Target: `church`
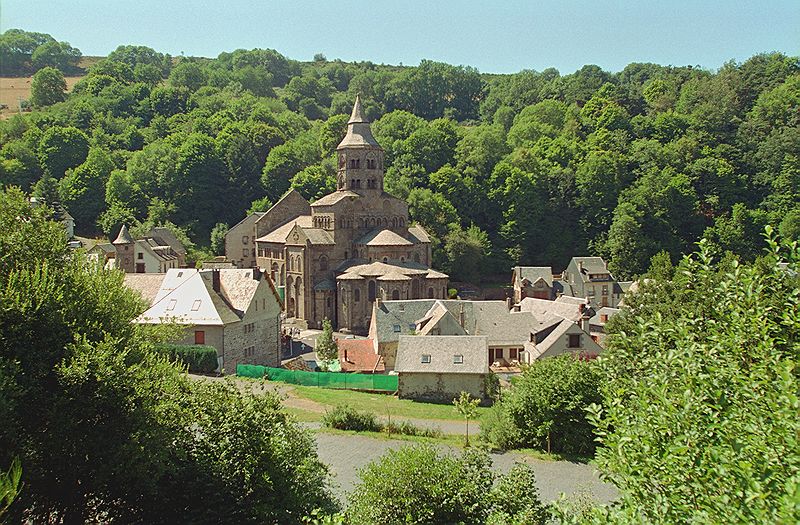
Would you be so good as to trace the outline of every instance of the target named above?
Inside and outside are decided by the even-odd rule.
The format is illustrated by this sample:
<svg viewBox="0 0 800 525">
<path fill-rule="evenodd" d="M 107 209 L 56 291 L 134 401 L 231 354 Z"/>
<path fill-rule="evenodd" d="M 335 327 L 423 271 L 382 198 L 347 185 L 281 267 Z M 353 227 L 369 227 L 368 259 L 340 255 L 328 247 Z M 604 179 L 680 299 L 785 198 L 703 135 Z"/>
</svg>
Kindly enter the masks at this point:
<svg viewBox="0 0 800 525">
<path fill-rule="evenodd" d="M 448 276 L 431 268 L 431 245 L 429 236 L 421 226 L 409 224 L 407 203 L 384 191 L 384 151 L 372 134 L 369 121 L 365 117 L 360 99 L 356 98 L 345 136 L 337 148 L 338 165 L 337 190 L 310 204 L 298 192 L 291 190 L 266 212 L 253 214 L 229 230 L 226 239 L 226 258 L 239 267 L 258 266 L 271 276 L 284 298 L 286 316 L 318 329 L 326 317 L 339 329 L 359 333 L 368 332 L 374 301 L 431 298 L 444 299 L 447 295 Z"/>
</svg>

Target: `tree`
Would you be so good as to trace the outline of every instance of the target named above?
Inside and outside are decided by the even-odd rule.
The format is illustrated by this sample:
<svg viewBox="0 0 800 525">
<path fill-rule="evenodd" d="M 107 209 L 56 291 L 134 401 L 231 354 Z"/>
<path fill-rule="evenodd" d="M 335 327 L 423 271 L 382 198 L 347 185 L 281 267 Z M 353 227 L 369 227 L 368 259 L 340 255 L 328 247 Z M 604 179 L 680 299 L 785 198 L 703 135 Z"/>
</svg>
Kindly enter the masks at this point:
<svg viewBox="0 0 800 525">
<path fill-rule="evenodd" d="M 573 354 L 566 354 L 535 361 L 531 366 L 525 369 L 498 403 L 491 408 L 490 413 L 482 422 L 481 433 L 486 441 L 501 449 L 524 448 L 529 447 L 552 452 L 590 456 L 595 450 L 594 431 L 585 412 L 591 405 L 601 403 L 601 377 L 594 365 Z"/>
<path fill-rule="evenodd" d="M 487 234 L 472 224 L 466 231 L 457 226 L 449 232 L 445 240 L 445 249 L 449 263 L 449 271 L 453 278 L 471 282 L 478 282 L 482 274 L 481 270 L 485 259 L 491 247 Z"/>
<path fill-rule="evenodd" d="M 323 321 L 323 329 L 321 334 L 317 337 L 315 345 L 315 351 L 319 359 L 321 360 L 322 368 L 327 369 L 332 361 L 336 360 L 338 357 L 338 348 L 336 342 L 333 337 L 333 330 L 331 321 L 326 318 Z"/>
<path fill-rule="evenodd" d="M 78 62 L 82 55 L 80 50 L 69 45 L 69 43 L 63 42 L 50 41 L 38 46 L 31 56 L 32 67 L 36 70 L 40 70 L 47 67 L 55 68 L 63 72 L 72 72 L 77 69 Z"/>
<path fill-rule="evenodd" d="M 532 467 L 517 464 L 504 476 L 496 476 L 490 469 L 491 461 L 486 453 L 467 448 L 460 457 L 441 453 L 429 444 L 391 450 L 386 456 L 368 465 L 359 475 L 359 482 L 349 498 L 346 516 L 348 522 L 368 525 L 406 523 L 511 523 L 544 524 L 548 517 L 547 508 L 540 502 Z"/>
<path fill-rule="evenodd" d="M 65 100 L 67 86 L 62 72 L 55 68 L 51 67 L 46 67 L 39 70 L 33 77 L 31 81 L 31 96 L 30 101 L 33 106 L 38 107 L 48 106 Z"/>
<path fill-rule="evenodd" d="M 97 220 L 103 210 L 105 199 L 105 186 L 115 165 L 108 152 L 99 148 L 93 148 L 89 153 L 85 162 L 73 169 L 68 170 L 59 183 L 59 192 L 61 203 L 69 209 L 80 231 L 92 231 Z"/>
<path fill-rule="evenodd" d="M 86 159 L 89 152 L 89 140 L 85 133 L 75 127 L 66 127 L 54 126 L 49 128 L 43 133 L 39 142 L 37 152 L 42 168 L 50 173 L 54 179 L 59 179 L 63 176 L 67 169 L 75 167 L 83 163 Z"/>
<path fill-rule="evenodd" d="M 477 416 L 477 408 L 480 402 L 480 399 L 472 399 L 469 393 L 462 391 L 459 397 L 453 399 L 453 403 L 456 409 L 465 420 L 466 429 L 465 440 L 465 447 L 469 447 L 469 421 Z"/>
<path fill-rule="evenodd" d="M 609 322 L 608 348 L 599 364 L 607 380 L 602 389 L 605 408 L 592 410 L 600 445 L 596 458 L 599 468 L 620 490 L 619 503 L 609 514 L 640 523 L 796 523 L 800 518 L 800 511 L 796 505 L 800 465 L 796 438 L 800 429 L 797 413 L 797 344 L 800 328 L 797 268 L 800 257 L 796 244 L 779 246 L 767 228 L 769 250 L 760 261 L 744 265 L 732 257 L 715 261 L 708 243 L 702 242 L 697 253 L 683 258 L 675 269 L 662 265 L 652 269 L 638 291 L 625 299 L 629 309 Z"/>
<path fill-rule="evenodd" d="M 227 224 L 223 223 L 217 223 L 211 231 L 210 246 L 213 254 L 218 256 L 225 255 L 225 238 L 229 228 Z"/>
<path fill-rule="evenodd" d="M 243 523 L 292 522 L 318 508 L 332 513 L 338 507 L 326 488 L 327 469 L 316 459 L 313 440 L 282 411 L 278 397 L 244 394 L 231 385 L 197 383 L 153 350 L 155 344 L 179 336 L 180 329 L 147 327 L 131 321 L 146 308 L 140 297 L 124 286 L 122 273 L 88 266 L 83 256 L 68 251 L 60 224 L 49 220 L 50 209 L 32 206 L 19 190 L 0 191 L 0 332 L 0 419 L 0 464 L 8 465 L 15 456 L 23 463 L 22 490 L 5 517 L 12 521 L 80 523 L 102 521 L 168 523 L 188 520 Z"/>
</svg>

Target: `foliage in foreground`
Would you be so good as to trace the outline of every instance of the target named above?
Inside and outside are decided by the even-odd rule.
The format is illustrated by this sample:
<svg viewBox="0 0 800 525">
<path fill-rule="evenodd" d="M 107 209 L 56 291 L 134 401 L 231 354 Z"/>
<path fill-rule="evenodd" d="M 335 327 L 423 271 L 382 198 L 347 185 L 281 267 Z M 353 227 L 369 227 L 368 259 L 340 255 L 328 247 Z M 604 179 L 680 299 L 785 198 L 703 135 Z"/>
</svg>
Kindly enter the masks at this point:
<svg viewBox="0 0 800 525">
<path fill-rule="evenodd" d="M 395 421 L 382 422 L 371 412 L 357 410 L 347 405 L 337 405 L 334 409 L 325 412 L 321 422 L 327 427 L 335 429 L 362 432 L 385 432 L 389 434 L 400 434 L 412 436 L 433 437 L 441 437 L 441 431 L 434 429 L 419 427 L 407 421 Z"/>
<path fill-rule="evenodd" d="M 218 368 L 218 358 L 217 351 L 214 347 L 206 345 L 191 345 L 165 344 L 156 346 L 155 350 L 169 358 L 170 361 L 177 361 L 183 365 L 187 366 L 190 373 L 212 373 Z"/>
<path fill-rule="evenodd" d="M 800 367 L 800 284 L 797 275 L 800 252 L 796 243 L 782 249 L 770 238 L 770 254 L 754 264 L 741 264 L 731 258 L 715 262 L 707 245 L 702 244 L 698 254 L 684 258 L 674 270 L 662 257 L 651 269 L 650 278 L 631 299 L 631 310 L 611 322 L 610 346 L 600 362 L 609 382 L 604 387 L 604 410 L 596 410 L 595 422 L 603 445 L 596 454 L 599 467 L 621 491 L 620 503 L 603 519 L 614 522 L 663 523 L 800 523 Z M 781 258 L 788 262 L 788 269 L 778 264 Z"/>
<path fill-rule="evenodd" d="M 431 446 L 419 445 L 391 451 L 385 456 L 367 466 L 360 474 L 360 482 L 350 497 L 346 516 L 349 523 L 367 525 L 390 525 L 404 523 L 435 524 L 441 523 L 502 524 L 532 524 L 545 523 L 548 509 L 540 502 L 532 467 L 518 463 L 505 475 L 498 478 L 490 469 L 491 461 L 487 454 L 473 449 L 466 449 L 461 456 L 443 455 Z"/>
<path fill-rule="evenodd" d="M 588 420 L 586 411 L 589 406 L 601 400 L 601 379 L 594 364 L 577 358 L 572 353 L 536 361 L 530 366 L 513 382 L 511 387 L 482 420 L 481 433 L 483 440 L 501 449 L 534 448 L 546 451 L 587 456 L 594 452 L 595 447 L 593 427 Z"/>
<path fill-rule="evenodd" d="M 163 343 L 164 334 L 130 322 L 145 308 L 140 299 L 124 286 L 121 272 L 99 270 L 67 252 L 62 225 L 46 220 L 53 212 L 42 206 L 32 209 L 25 195 L 14 189 L 0 192 L 0 419 L 0 465 L 7 465 L 17 456 L 23 466 L 23 490 L 7 512 L 9 522 L 124 522 L 167 523 L 192 522 L 239 523 L 297 522 L 315 508 L 335 510 L 336 506 L 326 487 L 327 470 L 317 459 L 312 438 L 288 418 L 275 395 L 256 396 L 239 392 L 232 384 L 195 382 L 153 350 L 154 343 Z"/>
</svg>

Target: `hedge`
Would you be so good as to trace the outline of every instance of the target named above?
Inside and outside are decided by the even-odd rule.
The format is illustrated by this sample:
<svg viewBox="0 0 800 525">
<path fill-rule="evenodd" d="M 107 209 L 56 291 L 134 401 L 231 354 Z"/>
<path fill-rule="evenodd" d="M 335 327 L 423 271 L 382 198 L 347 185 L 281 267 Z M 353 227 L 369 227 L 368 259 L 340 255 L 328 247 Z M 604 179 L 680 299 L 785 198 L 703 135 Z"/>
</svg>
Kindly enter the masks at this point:
<svg viewBox="0 0 800 525">
<path fill-rule="evenodd" d="M 170 345 L 161 345 L 157 347 L 158 351 L 166 355 L 172 360 L 177 360 L 188 366 L 188 371 L 194 373 L 212 373 L 218 368 L 217 351 L 214 347 L 206 345 L 182 345 L 172 344 Z"/>
</svg>

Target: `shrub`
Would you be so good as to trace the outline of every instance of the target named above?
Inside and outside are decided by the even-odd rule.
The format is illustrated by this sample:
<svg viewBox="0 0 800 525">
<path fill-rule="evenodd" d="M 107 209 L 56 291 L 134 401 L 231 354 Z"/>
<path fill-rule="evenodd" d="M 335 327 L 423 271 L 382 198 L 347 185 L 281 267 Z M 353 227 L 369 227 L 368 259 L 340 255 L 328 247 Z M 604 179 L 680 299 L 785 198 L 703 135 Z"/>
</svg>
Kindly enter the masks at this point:
<svg viewBox="0 0 800 525">
<path fill-rule="evenodd" d="M 325 413 L 322 419 L 323 424 L 328 427 L 340 430 L 367 431 L 379 432 L 381 429 L 381 425 L 374 414 L 366 412 L 362 412 L 345 405 L 338 405 L 332 410 Z"/>
<path fill-rule="evenodd" d="M 411 436 L 416 436 L 434 438 L 438 438 L 442 436 L 441 430 L 433 428 L 421 427 L 415 425 L 407 421 L 398 422 L 393 421 L 385 424 L 381 424 L 381 430 L 390 434 L 399 434 Z"/>
<path fill-rule="evenodd" d="M 590 405 L 601 401 L 600 386 L 601 382 L 594 363 L 581 360 L 570 354 L 538 360 L 523 372 L 500 402 L 494 405 L 482 426 L 482 434 L 485 440 L 502 449 L 530 447 L 554 452 L 583 455 L 593 454 L 595 447 L 593 426 L 588 421 L 586 410 Z"/>
<path fill-rule="evenodd" d="M 370 524 L 419 523 L 544 523 L 547 510 L 540 502 L 532 469 L 525 466 L 514 467 L 506 476 L 496 476 L 491 470 L 491 460 L 485 452 L 468 449 L 458 456 L 441 453 L 430 445 L 419 445 L 391 451 L 381 459 L 373 462 L 359 473 L 360 481 L 350 498 L 346 514 L 349 523 Z"/>
<path fill-rule="evenodd" d="M 182 363 L 188 367 L 188 371 L 192 373 L 212 373 L 218 368 L 217 351 L 214 347 L 206 345 L 161 345 L 156 349 L 161 353 L 167 355 L 172 361 L 176 360 Z"/>
</svg>

